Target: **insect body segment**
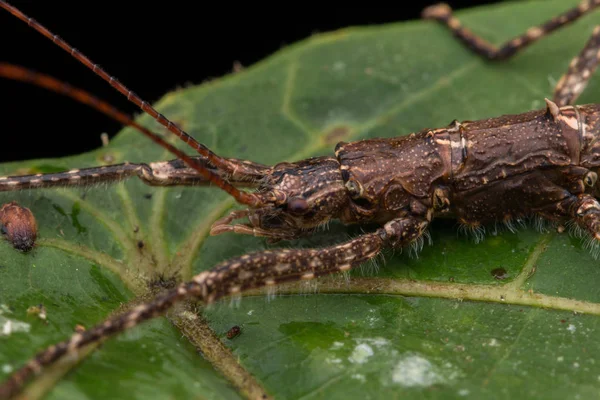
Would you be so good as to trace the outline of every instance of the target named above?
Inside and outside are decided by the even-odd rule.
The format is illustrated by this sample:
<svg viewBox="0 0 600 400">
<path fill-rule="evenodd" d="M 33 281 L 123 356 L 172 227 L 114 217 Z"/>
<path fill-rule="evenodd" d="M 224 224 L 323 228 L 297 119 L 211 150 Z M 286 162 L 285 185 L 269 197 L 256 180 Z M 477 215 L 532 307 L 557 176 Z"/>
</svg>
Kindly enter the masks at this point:
<svg viewBox="0 0 600 400">
<path fill-rule="evenodd" d="M 347 224 L 375 223 L 374 229 L 342 243 L 317 249 L 278 249 L 255 252 L 226 260 L 131 311 L 113 317 L 40 352 L 0 386 L 0 398 L 7 398 L 19 392 L 27 380 L 64 356 L 75 353 L 85 345 L 100 341 L 163 314 L 176 303 L 188 300 L 209 304 L 251 289 L 275 286 L 286 282 L 307 281 L 325 275 L 347 271 L 377 256 L 387 249 L 397 249 L 421 243 L 431 221 L 437 217 L 453 217 L 475 232 L 486 222 L 504 222 L 510 227 L 513 219 L 533 216 L 559 223 L 572 223 L 596 249 L 600 240 L 600 210 L 598 180 L 600 165 L 600 104 L 577 106 L 573 104 L 589 80 L 600 59 L 600 28 L 595 29 L 590 39 L 556 86 L 553 99 L 547 101 L 544 109 L 474 121 L 454 121 L 446 127 L 424 129 L 404 137 L 361 140 L 337 145 L 334 154 L 268 166 L 248 161 L 220 157 L 195 141 L 76 50 L 13 7 L 0 0 L 0 5 L 69 52 L 201 154 L 194 157 L 185 155 L 145 128 L 134 124 L 129 118 L 104 106 L 96 108 L 138 130 L 177 156 L 180 160 L 142 164 L 122 164 L 54 174 L 0 178 L 0 190 L 90 184 L 136 176 L 151 186 L 194 185 L 215 184 L 244 206 L 212 224 L 211 235 L 238 233 L 264 237 L 271 241 L 294 239 L 310 233 L 335 218 Z M 536 40 L 584 15 L 600 5 L 600 0 L 585 0 L 577 7 L 497 48 L 477 37 L 461 25 L 445 4 L 425 10 L 424 17 L 441 21 L 477 54 L 491 61 L 509 58 Z M 0 75 L 48 87 L 92 106 L 101 104 L 88 94 L 55 83 L 49 78 L 0 65 Z M 253 189 L 242 192 L 240 186 Z"/>
<path fill-rule="evenodd" d="M 348 193 L 343 181 L 339 163 L 334 157 L 317 157 L 293 163 L 279 163 L 268 170 L 257 189 L 257 193 L 269 193 L 274 197 L 280 199 L 277 207 L 268 206 L 250 209 L 243 213 L 235 211 L 228 217 L 214 223 L 211 233 L 218 234 L 230 231 L 268 237 L 272 239 L 293 239 L 313 230 L 332 219 L 338 218 L 340 214 L 348 205 Z M 232 220 L 240 217 L 248 217 L 250 224 L 246 225 L 228 225 Z"/>
</svg>

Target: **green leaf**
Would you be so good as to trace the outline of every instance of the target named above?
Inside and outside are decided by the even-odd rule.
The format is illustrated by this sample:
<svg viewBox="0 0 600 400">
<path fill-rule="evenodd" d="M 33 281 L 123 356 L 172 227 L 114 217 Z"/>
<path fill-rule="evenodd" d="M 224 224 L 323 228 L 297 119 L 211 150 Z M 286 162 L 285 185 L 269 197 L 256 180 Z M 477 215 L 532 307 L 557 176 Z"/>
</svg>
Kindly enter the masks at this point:
<svg viewBox="0 0 600 400">
<path fill-rule="evenodd" d="M 385 262 L 352 272 L 350 280 L 337 276 L 307 285 L 290 285 L 276 294 L 256 293 L 232 304 L 227 300 L 195 314 L 184 308 L 123 333 L 82 354 L 81 360 L 47 370 L 28 386 L 31 396 L 53 398 L 241 398 L 265 391 L 276 398 L 423 398 L 590 397 L 600 391 L 600 344 L 594 339 L 600 316 L 600 268 L 579 240 L 555 232 L 539 233 L 527 226 L 514 233 L 489 227 L 482 244 L 460 234 L 453 222 L 435 221 L 431 229 L 433 244 L 425 246 L 417 259 L 407 252 L 385 255 Z M 454 119 L 471 120 L 541 108 L 571 60 L 581 50 L 598 18 L 589 16 L 537 43 L 506 63 L 488 63 L 468 51 L 437 23 L 420 21 L 349 29 L 317 36 L 283 50 L 247 70 L 209 83 L 166 94 L 156 108 L 220 155 L 272 163 L 331 153 L 336 141 L 403 135 L 428 127 L 444 126 Z M 0 326 L 12 328 L 0 330 L 0 379 L 4 379 L 38 351 L 73 334 L 76 325 L 90 327 L 111 315 L 151 297 L 152 290 L 168 283 L 170 278 L 187 279 L 225 259 L 265 247 L 323 246 L 360 233 L 360 229 L 337 224 L 313 237 L 276 246 L 261 239 L 240 235 L 208 236 L 209 225 L 236 205 L 227 195 L 212 188 L 153 188 L 133 179 L 116 185 L 76 189 L 42 190 L 0 193 L 0 203 L 15 200 L 34 211 L 40 228 L 39 246 L 30 254 L 16 253 L 7 241 L 0 242 Z M 494 43 L 501 43 L 577 4 L 577 0 L 549 0 L 482 7 L 457 14 L 464 24 Z M 0 174 L 36 173 L 124 162 L 149 162 L 174 158 L 128 127 L 105 148 L 75 157 L 0 164 Z M 579 100 L 583 105 L 600 97 L 600 79 L 595 77 Z M 48 310 L 46 320 L 27 313 L 29 307 L 41 304 Z M 155 131 L 165 131 L 146 115 L 137 120 Z M 241 326 L 241 335 L 229 340 L 224 334 L 233 326 Z"/>
</svg>

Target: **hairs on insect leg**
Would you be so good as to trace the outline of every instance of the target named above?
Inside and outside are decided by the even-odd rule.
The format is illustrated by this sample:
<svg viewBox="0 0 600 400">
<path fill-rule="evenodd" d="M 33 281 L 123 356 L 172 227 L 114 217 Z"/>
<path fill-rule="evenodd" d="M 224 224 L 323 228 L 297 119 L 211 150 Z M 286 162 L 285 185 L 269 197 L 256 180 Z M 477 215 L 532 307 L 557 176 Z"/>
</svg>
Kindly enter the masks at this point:
<svg viewBox="0 0 600 400">
<path fill-rule="evenodd" d="M 583 248 L 589 251 L 592 257 L 596 260 L 600 258 L 600 242 L 587 232 L 587 231 L 577 224 L 577 222 L 573 220 L 567 220 L 564 225 L 569 235 L 581 240 Z"/>
<path fill-rule="evenodd" d="M 470 223 L 459 221 L 459 225 L 457 231 L 458 234 L 461 234 L 473 240 L 477 244 L 481 242 L 485 239 L 485 233 L 486 231 L 484 226 L 477 224 L 477 225 Z"/>
<path fill-rule="evenodd" d="M 584 229 L 583 229 L 573 220 L 569 220 L 565 222 L 565 227 L 570 235 L 578 239 L 584 239 L 589 238 L 589 236 Z"/>
<path fill-rule="evenodd" d="M 229 308 L 239 309 L 241 304 L 242 299 L 242 295 L 239 293 L 235 294 L 230 295 Z"/>
<path fill-rule="evenodd" d="M 375 257 L 362 264 L 364 265 L 362 270 L 364 275 L 367 276 L 376 276 L 379 272 L 380 268 L 376 257 Z"/>
<path fill-rule="evenodd" d="M 265 289 L 266 293 L 265 300 L 268 304 L 269 303 L 274 300 L 277 296 L 278 295 L 279 287 L 275 286 L 270 286 Z"/>
<path fill-rule="evenodd" d="M 513 224 L 513 220 L 510 216 L 509 218 L 505 218 L 503 221 L 504 225 L 510 232 L 514 234 L 517 230 Z"/>
<path fill-rule="evenodd" d="M 413 258 L 417 259 L 419 258 L 419 254 L 422 250 L 423 249 L 424 241 L 423 235 L 417 237 L 414 241 L 410 243 L 409 250 L 409 258 Z"/>
<path fill-rule="evenodd" d="M 469 232 L 469 225 L 462 223 L 459 222 L 457 227 L 456 228 L 456 232 L 457 236 L 463 236 L 470 237 Z"/>
<path fill-rule="evenodd" d="M 319 289 L 319 282 L 320 278 L 318 278 L 313 280 L 305 282 L 302 282 L 302 285 L 303 289 L 301 293 L 305 294 L 306 295 L 313 295 L 318 293 Z"/>
<path fill-rule="evenodd" d="M 584 240 L 583 241 L 583 248 L 589 251 L 592 257 L 597 261 L 600 257 L 600 245 L 599 241 L 592 236 L 590 235 L 586 235 Z"/>
<path fill-rule="evenodd" d="M 539 215 L 534 215 L 534 216 L 532 220 L 534 228 L 537 232 L 542 233 L 547 233 L 550 231 L 552 224 L 546 219 Z"/>
<path fill-rule="evenodd" d="M 528 218 L 521 216 L 515 219 L 518 225 L 521 229 L 525 229 L 529 226 L 527 224 Z"/>
<path fill-rule="evenodd" d="M 348 271 L 342 271 L 339 275 L 346 285 L 349 285 L 350 283 L 350 272 Z"/>
</svg>

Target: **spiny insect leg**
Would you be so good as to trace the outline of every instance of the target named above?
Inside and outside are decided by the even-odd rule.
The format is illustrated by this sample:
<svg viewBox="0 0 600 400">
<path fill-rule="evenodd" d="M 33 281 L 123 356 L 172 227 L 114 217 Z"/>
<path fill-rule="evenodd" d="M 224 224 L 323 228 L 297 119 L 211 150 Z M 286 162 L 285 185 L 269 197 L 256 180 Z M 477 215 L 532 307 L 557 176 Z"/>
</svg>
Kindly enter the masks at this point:
<svg viewBox="0 0 600 400">
<path fill-rule="evenodd" d="M 126 163 L 72 170 L 56 173 L 36 174 L 0 177 L 0 192 L 7 191 L 18 191 L 24 189 L 34 189 L 68 187 L 80 187 L 106 183 L 116 183 L 136 176 L 149 186 L 206 186 L 209 182 L 194 170 L 185 166 L 180 159 L 167 161 L 150 163 Z M 236 186 L 253 187 L 266 172 L 269 168 L 256 164 L 252 165 L 245 162 L 231 159 L 232 171 L 225 171 L 215 170 L 215 172 Z M 206 160 L 202 156 L 193 158 L 201 165 L 205 165 Z"/>
<path fill-rule="evenodd" d="M 224 234 L 229 232 L 268 238 L 271 243 L 281 240 L 291 240 L 299 237 L 299 233 L 296 231 L 277 229 L 267 229 L 259 228 L 250 224 L 230 224 L 235 220 L 248 217 L 252 218 L 248 210 L 234 210 L 228 215 L 214 222 L 211 227 L 210 234 L 211 236 Z"/>
<path fill-rule="evenodd" d="M 184 162 L 174 160 L 169 162 L 155 163 L 149 165 L 143 164 L 124 164 L 70 171 L 64 173 L 0 178 L 0 191 L 59 186 L 75 186 L 86 185 L 103 182 L 118 181 L 128 177 L 137 175 L 148 184 L 162 186 L 208 184 L 212 182 L 192 168 L 185 168 Z M 118 122 L 131 127 L 152 138 L 156 137 L 161 140 L 159 136 L 109 104 L 83 90 L 72 86 L 53 77 L 30 70 L 23 67 L 6 63 L 0 63 L 0 77 L 24 82 L 53 91 L 71 98 L 78 102 L 93 108 Z M 197 166 L 210 171 L 213 175 L 239 186 L 251 186 L 264 177 L 269 167 L 256 163 L 243 160 L 223 158 L 222 168 L 215 168 L 205 156 L 188 157 L 195 162 Z"/>
<path fill-rule="evenodd" d="M 210 235 L 219 235 L 228 232 L 250 235 L 257 237 L 263 237 L 271 239 L 275 241 L 282 240 L 289 240 L 297 237 L 295 233 L 290 233 L 285 231 L 281 231 L 259 228 L 254 227 L 248 224 L 237 224 L 233 225 L 220 225 L 211 227 Z"/>
<path fill-rule="evenodd" d="M 458 39 L 462 41 L 465 45 L 477 54 L 491 60 L 503 60 L 509 58 L 536 41 L 552 32 L 573 22 L 600 6 L 600 0 L 583 0 L 577 7 L 573 8 L 550 20 L 541 25 L 530 28 L 523 34 L 518 36 L 498 47 L 490 43 L 484 39 L 476 35 L 470 30 L 462 25 L 462 23 L 453 15 L 452 10 L 447 4 L 441 3 L 425 8 L 422 13 L 422 18 L 436 20 L 446 25 Z"/>
<path fill-rule="evenodd" d="M 587 239 L 585 245 L 592 250 L 592 254 L 596 259 L 600 254 L 600 202 L 590 194 L 582 194 L 571 200 L 568 210 L 574 219 L 578 227 L 582 229 L 588 234 L 583 237 Z"/>
<path fill-rule="evenodd" d="M 566 73 L 561 78 L 556 86 L 553 101 L 560 107 L 574 104 L 576 100 L 584 90 L 600 62 L 600 25 L 595 27 L 590 38 L 581 52 L 572 60 Z"/>
<path fill-rule="evenodd" d="M 49 347 L 38 354 L 0 386 L 0 399 L 6 399 L 18 393 L 30 378 L 65 355 L 76 355 L 77 351 L 87 345 L 101 341 L 163 314 L 176 303 L 190 299 L 198 300 L 205 304 L 211 304 L 227 296 L 238 295 L 248 290 L 273 286 L 287 282 L 307 281 L 318 277 L 349 270 L 377 256 L 385 247 L 400 247 L 410 244 L 421 237 L 428 224 L 424 218 L 409 217 L 390 221 L 372 233 L 367 233 L 340 244 L 320 249 L 282 249 L 252 253 L 221 262 L 211 270 L 200 273 L 191 280 L 159 296 L 152 301 L 138 306 L 130 311 L 109 319 L 87 331 L 76 333 L 69 339 Z"/>
<path fill-rule="evenodd" d="M 536 213 L 545 220 L 563 224 L 570 228 L 571 233 L 585 241 L 584 245 L 592 250 L 592 254 L 596 259 L 600 254 L 600 203 L 593 195 L 586 193 L 573 194 L 566 190 L 562 190 L 557 187 L 553 194 L 549 192 L 557 201 L 538 208 Z"/>
<path fill-rule="evenodd" d="M 228 216 L 216 221 L 213 224 L 210 231 L 210 235 L 218 235 L 230 232 L 234 233 L 250 235 L 258 237 L 264 237 L 272 239 L 276 241 L 279 240 L 289 240 L 297 237 L 296 233 L 284 230 L 279 230 L 258 228 L 248 224 L 229 224 L 234 220 L 243 218 L 248 216 L 248 210 L 236 210 L 231 212 Z"/>
<path fill-rule="evenodd" d="M 79 169 L 56 173 L 38 174 L 10 176 L 0 177 L 0 192 L 9 191 L 17 191 L 25 189 L 39 189 L 53 187 L 63 187 L 84 186 L 108 182 L 116 182 L 134 176 L 144 174 L 144 169 L 150 169 L 146 164 L 116 164 L 108 166 Z"/>
</svg>

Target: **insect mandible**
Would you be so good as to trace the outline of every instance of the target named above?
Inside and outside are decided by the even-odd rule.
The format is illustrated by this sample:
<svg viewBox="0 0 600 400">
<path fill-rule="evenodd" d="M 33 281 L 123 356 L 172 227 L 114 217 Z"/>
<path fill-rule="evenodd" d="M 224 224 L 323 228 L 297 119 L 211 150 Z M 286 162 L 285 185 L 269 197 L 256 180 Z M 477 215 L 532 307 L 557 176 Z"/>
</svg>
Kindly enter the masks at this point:
<svg viewBox="0 0 600 400">
<path fill-rule="evenodd" d="M 47 366 L 87 345 L 119 333 L 161 315 L 177 303 L 190 299 L 206 304 L 253 289 L 297 281 L 308 281 L 321 276 L 347 271 L 377 256 L 386 249 L 402 248 L 421 241 L 432 220 L 439 217 L 452 217 L 474 230 L 483 224 L 520 218 L 534 215 L 558 223 L 574 223 L 593 243 L 600 238 L 600 204 L 597 199 L 597 175 L 600 164 L 600 105 L 573 105 L 596 69 L 600 56 L 600 27 L 596 28 L 581 52 L 558 83 L 554 96 L 543 109 L 478 121 L 454 122 L 445 127 L 420 131 L 406 137 L 364 140 L 336 145 L 333 155 L 277 164 L 273 166 L 219 156 L 195 140 L 80 53 L 2 0 L 0 6 L 31 25 L 95 72 L 201 155 L 192 157 L 122 114 L 84 92 L 64 85 L 48 77 L 5 64 L 0 65 L 0 73 L 6 77 L 30 82 L 75 98 L 138 130 L 176 156 L 178 160 L 145 164 L 125 164 L 47 174 L 7 177 L 0 180 L 0 191 L 87 185 L 137 176 L 149 185 L 161 186 L 210 184 L 225 191 L 246 208 L 234 211 L 213 224 L 211 234 L 237 233 L 263 237 L 272 241 L 291 240 L 310 234 L 332 219 L 348 224 L 377 224 L 378 228 L 336 245 L 320 249 L 274 250 L 253 253 L 229 259 L 162 294 L 151 301 L 93 327 L 39 353 L 0 387 L 0 397 L 9 397 L 20 391 L 27 380 Z M 587 0 L 545 24 L 535 27 L 498 49 L 472 34 L 454 17 L 447 6 L 439 5 L 424 10 L 424 17 L 441 21 L 476 53 L 493 61 L 506 60 L 545 35 L 576 20 L 599 6 L 600 0 Z"/>
</svg>

